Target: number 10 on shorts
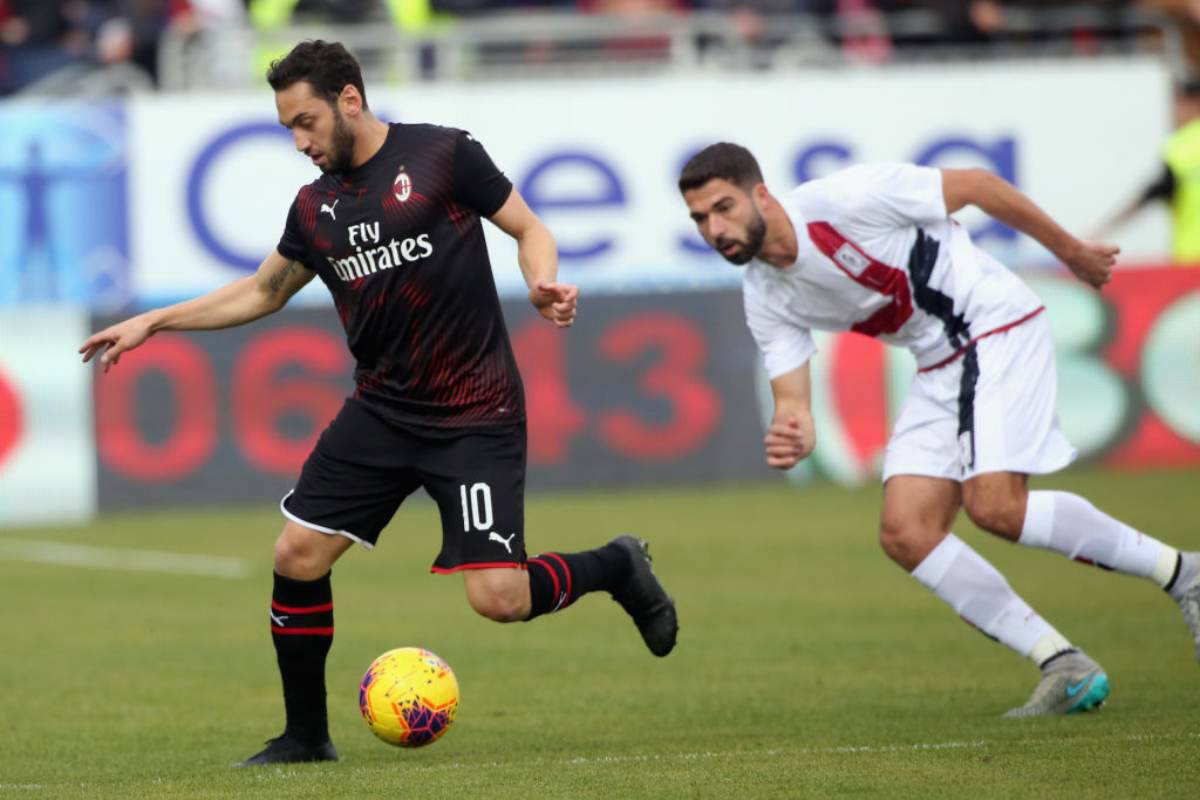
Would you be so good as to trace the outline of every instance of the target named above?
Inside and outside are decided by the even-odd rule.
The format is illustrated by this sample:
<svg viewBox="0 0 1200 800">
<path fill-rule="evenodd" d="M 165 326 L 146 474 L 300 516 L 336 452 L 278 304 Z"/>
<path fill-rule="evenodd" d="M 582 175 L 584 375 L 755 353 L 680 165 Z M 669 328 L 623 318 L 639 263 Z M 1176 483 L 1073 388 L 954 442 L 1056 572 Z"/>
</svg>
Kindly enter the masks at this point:
<svg viewBox="0 0 1200 800">
<path fill-rule="evenodd" d="M 476 530 L 483 531 L 489 531 L 493 525 L 492 501 L 490 488 L 488 484 L 480 482 L 469 486 L 460 484 L 460 496 L 462 508 L 464 531 L 469 532 L 473 525 Z"/>
</svg>

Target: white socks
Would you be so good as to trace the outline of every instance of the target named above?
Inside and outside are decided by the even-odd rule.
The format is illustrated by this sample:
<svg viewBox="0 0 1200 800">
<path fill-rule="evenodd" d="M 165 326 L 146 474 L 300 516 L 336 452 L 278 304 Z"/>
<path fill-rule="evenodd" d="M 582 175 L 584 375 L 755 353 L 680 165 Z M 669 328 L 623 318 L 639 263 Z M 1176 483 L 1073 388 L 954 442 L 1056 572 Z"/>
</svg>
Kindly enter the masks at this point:
<svg viewBox="0 0 1200 800">
<path fill-rule="evenodd" d="M 1105 514 L 1083 498 L 1071 493 L 1055 491 L 1033 491 L 1028 493 L 1027 509 L 1019 544 L 1053 550 L 1071 558 L 1128 574 L 1151 579 L 1164 588 L 1170 583 L 1178 562 L 1178 551 Z"/>
<path fill-rule="evenodd" d="M 1040 665 L 1053 655 L 1072 648 L 1071 644 L 1024 602 L 995 568 L 965 543 L 951 533 L 912 571 L 912 576 L 952 607 L 963 619 L 987 635 Z"/>
</svg>

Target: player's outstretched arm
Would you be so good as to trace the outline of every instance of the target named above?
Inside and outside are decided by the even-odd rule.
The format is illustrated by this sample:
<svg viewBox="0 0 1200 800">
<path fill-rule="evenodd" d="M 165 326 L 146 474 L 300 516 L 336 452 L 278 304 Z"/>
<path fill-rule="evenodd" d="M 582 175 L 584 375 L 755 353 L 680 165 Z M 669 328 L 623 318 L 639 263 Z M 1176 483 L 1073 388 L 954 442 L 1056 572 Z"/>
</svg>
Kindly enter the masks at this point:
<svg viewBox="0 0 1200 800">
<path fill-rule="evenodd" d="M 813 452 L 815 445 L 815 426 L 811 412 L 811 386 L 809 362 L 770 381 L 775 404 L 775 413 L 764 439 L 764 447 L 768 466 L 782 470 L 790 469 Z"/>
<path fill-rule="evenodd" d="M 170 306 L 145 312 L 92 335 L 79 349 L 85 363 L 99 353 L 105 372 L 119 362 L 121 354 L 139 346 L 159 330 L 204 330 L 231 327 L 252 321 L 282 308 L 291 297 L 313 278 L 315 273 L 273 251 L 263 262 L 255 274 L 232 282 L 203 296 Z"/>
<path fill-rule="evenodd" d="M 1119 248 L 1113 245 L 1079 240 L 1064 229 L 1026 196 L 1002 178 L 982 169 L 943 169 L 942 173 L 944 197 L 947 213 L 952 214 L 968 205 L 974 205 L 992 217 L 1037 240 L 1059 259 L 1082 281 L 1099 288 L 1109 281 Z"/>
<path fill-rule="evenodd" d="M 529 208 L 515 187 L 503 205 L 489 220 L 518 241 L 518 261 L 529 290 L 530 301 L 541 314 L 559 327 L 569 327 L 574 321 L 577 309 L 578 287 L 556 281 L 558 263 L 556 243 L 550 231 Z"/>
</svg>

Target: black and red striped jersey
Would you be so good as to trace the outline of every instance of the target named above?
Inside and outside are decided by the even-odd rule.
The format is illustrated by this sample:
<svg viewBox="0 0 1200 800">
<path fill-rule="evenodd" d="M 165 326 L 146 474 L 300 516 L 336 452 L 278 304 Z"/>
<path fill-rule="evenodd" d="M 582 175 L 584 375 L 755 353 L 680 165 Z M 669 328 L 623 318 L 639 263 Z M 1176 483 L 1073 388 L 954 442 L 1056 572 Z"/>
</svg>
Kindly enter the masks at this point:
<svg viewBox="0 0 1200 800">
<path fill-rule="evenodd" d="M 463 131 L 426 124 L 391 124 L 383 147 L 365 163 L 346 172 L 325 174 L 300 190 L 291 207 L 278 252 L 316 272 L 331 293 L 356 362 L 356 396 L 396 424 L 424 429 L 447 429 L 515 423 L 524 420 L 523 389 L 502 315 L 480 219 L 499 211 L 513 187 L 477 141 Z"/>
</svg>

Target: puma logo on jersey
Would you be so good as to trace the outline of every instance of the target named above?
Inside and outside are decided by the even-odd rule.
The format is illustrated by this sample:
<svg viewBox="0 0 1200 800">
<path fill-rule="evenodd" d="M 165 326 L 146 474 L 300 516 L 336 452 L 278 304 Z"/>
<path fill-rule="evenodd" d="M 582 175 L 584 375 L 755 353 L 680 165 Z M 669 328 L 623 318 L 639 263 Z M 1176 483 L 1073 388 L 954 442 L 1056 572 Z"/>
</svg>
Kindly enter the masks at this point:
<svg viewBox="0 0 1200 800">
<path fill-rule="evenodd" d="M 870 264 L 870 260 L 849 243 L 845 243 L 834 252 L 834 260 L 857 279 Z"/>
<path fill-rule="evenodd" d="M 328 213 L 332 219 L 336 221 L 336 216 L 335 211 L 337 203 L 340 202 L 340 198 L 334 200 L 333 205 L 321 204 L 320 213 Z"/>
<path fill-rule="evenodd" d="M 511 545 L 511 541 L 516 535 L 515 533 L 511 534 L 506 538 L 501 536 L 492 530 L 489 534 L 489 541 L 494 541 L 503 544 L 510 555 L 512 554 Z"/>
</svg>

